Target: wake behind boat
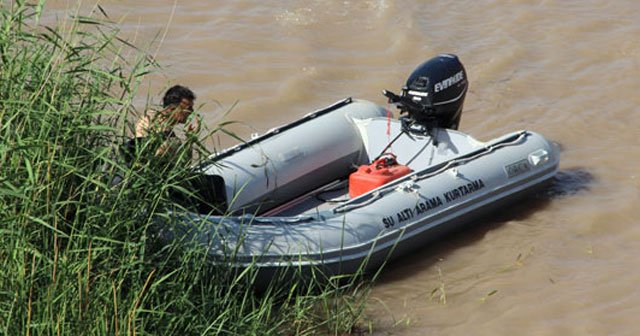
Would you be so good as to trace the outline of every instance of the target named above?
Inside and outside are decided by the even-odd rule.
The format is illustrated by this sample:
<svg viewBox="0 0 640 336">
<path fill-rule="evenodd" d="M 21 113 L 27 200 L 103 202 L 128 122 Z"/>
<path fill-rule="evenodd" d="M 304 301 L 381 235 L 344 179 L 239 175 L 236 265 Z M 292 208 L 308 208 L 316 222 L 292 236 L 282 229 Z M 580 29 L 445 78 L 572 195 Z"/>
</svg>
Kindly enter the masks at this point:
<svg viewBox="0 0 640 336">
<path fill-rule="evenodd" d="M 173 225 L 165 225 L 164 236 L 194 239 L 207 248 L 213 260 L 228 262 L 237 267 L 258 266 L 260 283 L 267 283 L 276 272 L 286 269 L 309 270 L 317 267 L 328 276 L 354 273 L 361 269 L 374 270 L 387 259 L 405 254 L 466 225 L 473 224 L 478 217 L 511 203 L 544 186 L 554 178 L 559 164 L 559 153 L 556 146 L 539 134 L 523 129 L 486 142 L 481 142 L 457 130 L 467 86 L 466 73 L 455 55 L 440 55 L 419 66 L 410 77 L 400 96 L 385 90 L 385 95 L 407 115 L 393 120 L 386 109 L 368 101 L 346 99 L 209 158 L 196 169 L 215 181 L 213 202 L 225 215 L 193 213 L 172 213 Z"/>
</svg>

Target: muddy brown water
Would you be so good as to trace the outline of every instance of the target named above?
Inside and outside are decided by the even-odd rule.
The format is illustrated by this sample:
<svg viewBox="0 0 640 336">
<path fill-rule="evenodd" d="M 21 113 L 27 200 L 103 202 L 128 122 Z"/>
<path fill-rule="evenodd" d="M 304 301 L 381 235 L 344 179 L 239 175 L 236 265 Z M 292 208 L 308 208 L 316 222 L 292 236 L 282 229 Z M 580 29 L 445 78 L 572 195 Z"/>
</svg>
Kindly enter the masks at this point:
<svg viewBox="0 0 640 336">
<path fill-rule="evenodd" d="M 378 335 L 635 335 L 640 334 L 640 266 L 640 148 L 640 93 L 640 2 L 628 0 L 606 1 L 393 1 L 377 0 L 345 1 L 147 0 L 125 1 L 112 0 L 99 2 L 114 20 L 121 21 L 122 33 L 137 45 L 149 49 L 164 67 L 162 74 L 149 77 L 143 86 L 154 102 L 170 84 L 181 83 L 190 86 L 198 96 L 199 109 L 210 128 L 223 119 L 243 122 L 231 129 L 244 137 L 264 131 L 350 95 L 386 105 L 381 89 L 399 90 L 409 73 L 423 61 L 441 52 L 456 53 L 465 65 L 471 84 L 460 129 L 483 141 L 520 128 L 538 131 L 562 145 L 561 171 L 555 184 L 546 192 L 475 223 L 473 227 L 397 260 L 385 270 L 373 291 L 367 310 Z M 77 2 L 58 0 L 47 5 L 61 19 Z M 234 142 L 221 137 L 211 141 L 210 146 L 225 146 Z M 86 11 L 94 3 L 85 1 L 80 9 Z M 222 114 L 236 104 L 224 119 Z M 140 98 L 140 108 L 144 107 L 145 97 Z"/>
</svg>

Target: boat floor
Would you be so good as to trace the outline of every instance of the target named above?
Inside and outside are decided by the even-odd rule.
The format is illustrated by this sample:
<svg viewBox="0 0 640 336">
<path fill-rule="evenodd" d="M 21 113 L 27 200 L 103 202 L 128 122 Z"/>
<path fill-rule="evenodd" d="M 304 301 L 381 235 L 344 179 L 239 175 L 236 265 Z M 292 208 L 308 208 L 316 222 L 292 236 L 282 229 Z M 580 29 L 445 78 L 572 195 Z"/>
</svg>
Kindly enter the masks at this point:
<svg viewBox="0 0 640 336">
<path fill-rule="evenodd" d="M 278 217 L 284 217 L 304 215 L 315 215 L 321 212 L 329 210 L 334 207 L 349 200 L 348 180 L 337 180 L 301 196 L 293 200 L 266 212 L 260 215 L 267 217 L 273 216 Z"/>
</svg>

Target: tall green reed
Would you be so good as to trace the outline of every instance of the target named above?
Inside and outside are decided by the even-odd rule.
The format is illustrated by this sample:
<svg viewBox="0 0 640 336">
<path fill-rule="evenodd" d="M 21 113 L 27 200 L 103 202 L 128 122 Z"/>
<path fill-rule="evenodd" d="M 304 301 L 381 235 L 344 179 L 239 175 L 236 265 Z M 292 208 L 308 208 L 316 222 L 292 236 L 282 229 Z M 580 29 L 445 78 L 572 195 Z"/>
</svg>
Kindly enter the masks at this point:
<svg viewBox="0 0 640 336">
<path fill-rule="evenodd" d="M 155 219 L 169 208 L 188 210 L 171 202 L 170 193 L 182 190 L 189 173 L 191 147 L 203 149 L 195 139 L 188 139 L 170 165 L 155 165 L 153 160 L 140 159 L 138 166 L 123 163 L 116 150 L 126 137 L 134 109 L 132 102 L 145 75 L 158 69 L 152 58 L 119 37 L 118 27 L 109 21 L 104 10 L 98 6 L 98 15 L 73 18 L 65 28 L 38 26 L 44 2 L 7 1 L 0 4 L 0 230 L 0 333 L 8 335 L 31 334 L 71 335 L 278 334 L 348 333 L 361 320 L 368 287 L 356 282 L 330 281 L 303 287 L 295 282 L 279 287 L 278 282 L 259 295 L 251 290 L 256 273 L 251 269 L 241 275 L 223 267 L 212 267 L 208 261 L 206 249 L 190 242 L 159 244 L 151 238 Z M 114 186 L 112 182 L 116 176 L 121 182 Z"/>
</svg>

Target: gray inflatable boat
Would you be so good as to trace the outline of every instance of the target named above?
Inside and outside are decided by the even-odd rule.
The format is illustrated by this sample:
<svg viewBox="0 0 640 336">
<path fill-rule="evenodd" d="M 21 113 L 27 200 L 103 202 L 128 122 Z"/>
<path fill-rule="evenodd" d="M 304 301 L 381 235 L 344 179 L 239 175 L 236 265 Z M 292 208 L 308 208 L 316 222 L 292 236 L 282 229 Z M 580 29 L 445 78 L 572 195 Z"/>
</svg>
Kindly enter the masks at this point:
<svg viewBox="0 0 640 336">
<path fill-rule="evenodd" d="M 403 133 L 399 120 L 389 120 L 385 109 L 366 101 L 353 101 L 349 99 L 321 111 L 315 112 L 292 124 L 274 129 L 249 143 L 240 145 L 211 158 L 211 163 L 202 167 L 202 173 L 222 177 L 230 215 L 219 216 L 191 213 L 174 214 L 180 224 L 180 235 L 195 238 L 208 248 L 212 258 L 219 260 L 231 260 L 235 266 L 245 267 L 252 264 L 261 268 L 265 282 L 278 269 L 318 266 L 328 275 L 353 273 L 363 267 L 369 270 L 377 267 L 388 258 L 423 246 L 446 233 L 473 222 L 479 216 L 512 202 L 550 181 L 556 173 L 559 157 L 557 147 L 538 134 L 528 131 L 518 131 L 487 142 L 480 142 L 465 134 L 451 129 L 433 129 L 430 136 Z M 386 148 L 392 138 L 398 138 L 387 150 L 395 153 L 397 162 L 408 166 L 413 172 L 353 198 L 349 197 L 348 175 L 359 165 L 367 165 Z"/>
<path fill-rule="evenodd" d="M 559 153 L 557 146 L 540 135 L 526 130 L 514 132 L 484 143 L 456 130 L 466 87 L 466 74 L 450 67 L 438 78 L 433 72 L 432 60 L 419 67 L 417 72 L 429 71 L 431 85 L 425 86 L 410 77 L 401 97 L 386 91 L 388 99 L 409 115 L 399 120 L 390 118 L 390 111 L 371 102 L 346 99 L 211 157 L 197 168 L 201 173 L 218 179 L 218 204 L 224 204 L 225 216 L 196 213 L 174 213 L 173 217 L 179 225 L 166 226 L 171 235 L 195 240 L 207 248 L 212 259 L 242 268 L 253 264 L 260 270 L 258 282 L 267 282 L 279 270 L 321 270 L 326 276 L 347 274 L 378 268 L 384 261 L 421 247 L 449 232 L 474 223 L 479 216 L 498 209 L 544 186 L 554 178 L 559 164 Z M 370 184 L 366 172 L 378 169 L 370 163 L 379 162 L 384 153 L 394 153 L 388 168 L 402 167 L 405 172 L 379 184 Z M 441 96 L 444 87 L 450 88 L 453 98 Z M 360 174 L 365 180 L 355 180 L 353 174 Z M 453 107 L 446 114 L 437 109 Z M 435 69 L 444 69 L 439 62 Z M 355 183 L 359 193 L 353 193 Z"/>
</svg>

